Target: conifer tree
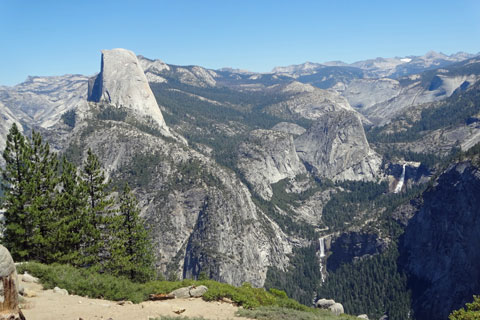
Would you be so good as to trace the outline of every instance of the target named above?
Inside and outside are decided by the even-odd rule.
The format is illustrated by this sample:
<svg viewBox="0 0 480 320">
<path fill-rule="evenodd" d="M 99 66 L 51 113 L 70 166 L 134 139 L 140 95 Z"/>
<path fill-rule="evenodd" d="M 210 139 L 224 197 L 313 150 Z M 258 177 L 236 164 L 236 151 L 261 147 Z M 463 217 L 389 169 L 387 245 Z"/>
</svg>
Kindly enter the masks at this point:
<svg viewBox="0 0 480 320">
<path fill-rule="evenodd" d="M 82 236 L 83 248 L 83 265 L 88 266 L 98 266 L 102 262 L 101 255 L 105 255 L 104 249 L 108 236 L 107 228 L 112 212 L 111 208 L 113 203 L 107 190 L 107 185 L 105 176 L 97 157 L 90 148 L 87 153 L 87 158 L 84 164 L 82 175 L 82 179 L 86 189 L 88 203 L 85 215 L 85 223 Z"/>
<path fill-rule="evenodd" d="M 148 233 L 143 224 L 138 207 L 138 203 L 127 183 L 121 195 L 119 211 L 113 224 L 112 232 L 112 244 L 110 247 L 110 259 L 107 265 L 108 271 L 114 274 L 126 276 L 132 280 L 141 282 L 149 280 L 155 277 L 154 261 L 151 244 Z"/>
<path fill-rule="evenodd" d="M 5 150 L 2 155 L 6 163 L 5 168 L 1 170 L 2 176 L 3 204 L 6 209 L 4 216 L 4 226 L 3 243 L 10 251 L 14 260 L 24 260 L 28 258 L 32 248 L 33 222 L 26 212 L 30 199 L 30 181 L 31 173 L 30 156 L 31 150 L 28 142 L 19 130 L 15 122 L 9 131 L 7 137 Z"/>
<path fill-rule="evenodd" d="M 88 202 L 85 184 L 79 175 L 76 166 L 64 157 L 62 159 L 62 172 L 60 178 L 60 186 L 56 199 L 57 220 L 55 221 L 54 234 L 54 240 L 56 244 L 56 248 L 52 252 L 50 259 L 57 262 L 66 263 L 73 265 L 81 265 L 83 259 L 81 254 L 82 248 L 82 241 L 86 239 L 85 230 L 87 223 L 86 219 L 87 215 L 86 211 Z"/>
<path fill-rule="evenodd" d="M 48 258 L 56 249 L 56 244 L 53 235 L 58 212 L 55 207 L 55 202 L 56 188 L 58 184 L 58 160 L 56 154 L 51 152 L 48 142 L 43 142 L 41 135 L 36 131 L 32 132 L 30 160 L 28 163 L 31 165 L 30 176 L 29 191 L 31 199 L 31 205 L 25 209 L 27 213 L 32 219 L 33 223 L 33 249 L 31 253 L 31 258 L 41 262 L 53 262 Z"/>
</svg>

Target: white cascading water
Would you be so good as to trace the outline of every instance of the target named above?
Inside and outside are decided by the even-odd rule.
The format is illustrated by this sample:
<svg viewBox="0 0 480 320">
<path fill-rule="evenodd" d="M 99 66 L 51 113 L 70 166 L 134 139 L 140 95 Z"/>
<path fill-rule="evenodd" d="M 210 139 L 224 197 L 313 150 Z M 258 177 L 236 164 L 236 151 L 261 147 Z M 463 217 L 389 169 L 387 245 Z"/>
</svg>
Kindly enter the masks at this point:
<svg viewBox="0 0 480 320">
<path fill-rule="evenodd" d="M 322 237 L 323 238 L 319 238 L 320 252 L 320 256 L 321 258 L 325 257 L 324 246 L 324 238 Z"/>
<path fill-rule="evenodd" d="M 396 187 L 395 188 L 394 193 L 397 193 L 401 192 L 403 185 L 404 185 L 405 175 L 406 164 L 404 164 L 403 167 L 402 173 L 399 181 Z"/>
<path fill-rule="evenodd" d="M 319 245 L 320 249 L 319 260 L 319 264 L 321 277 L 321 281 L 323 282 L 325 281 L 324 266 L 324 262 L 325 262 L 323 258 L 327 255 L 325 255 L 325 250 L 324 237 L 320 238 L 319 239 Z"/>
</svg>

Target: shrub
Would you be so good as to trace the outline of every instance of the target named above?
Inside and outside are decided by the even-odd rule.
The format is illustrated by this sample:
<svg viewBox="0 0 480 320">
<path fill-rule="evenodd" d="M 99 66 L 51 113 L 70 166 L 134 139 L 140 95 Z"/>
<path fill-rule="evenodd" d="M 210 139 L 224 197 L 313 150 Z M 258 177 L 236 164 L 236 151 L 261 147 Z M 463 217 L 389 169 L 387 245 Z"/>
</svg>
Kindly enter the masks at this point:
<svg viewBox="0 0 480 320">
<path fill-rule="evenodd" d="M 50 289 L 56 286 L 66 289 L 73 294 L 95 298 L 102 298 L 110 300 L 129 300 L 135 303 L 147 300 L 150 294 L 168 293 L 176 289 L 192 285 L 204 285 L 208 287 L 208 291 L 204 294 L 203 299 L 207 301 L 214 301 L 229 298 L 236 304 L 248 309 L 257 308 L 261 306 L 275 306 L 308 312 L 317 311 L 287 297 L 285 292 L 275 289 L 266 290 L 262 288 L 254 288 L 248 282 L 239 287 L 211 280 L 196 281 L 187 279 L 182 281 L 152 281 L 145 283 L 137 283 L 123 277 L 118 277 L 107 274 L 102 274 L 90 269 L 57 264 L 47 265 L 34 262 L 20 264 L 17 268 L 19 274 L 27 271 L 39 278 L 45 288 Z"/>
</svg>

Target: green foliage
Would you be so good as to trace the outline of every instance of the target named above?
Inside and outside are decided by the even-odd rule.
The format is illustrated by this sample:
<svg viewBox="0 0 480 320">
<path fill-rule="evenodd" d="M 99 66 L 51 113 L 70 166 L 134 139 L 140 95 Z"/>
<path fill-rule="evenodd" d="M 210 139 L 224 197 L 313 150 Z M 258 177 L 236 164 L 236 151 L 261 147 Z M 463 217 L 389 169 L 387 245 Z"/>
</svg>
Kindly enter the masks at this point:
<svg viewBox="0 0 480 320">
<path fill-rule="evenodd" d="M 86 186 L 79 174 L 76 166 L 64 157 L 61 164 L 62 171 L 60 177 L 60 185 L 63 187 L 57 192 L 56 201 L 57 218 L 54 222 L 53 235 L 56 244 L 54 249 L 49 254 L 51 261 L 55 261 L 61 263 L 67 263 L 75 265 L 80 265 L 83 258 L 81 250 L 84 237 L 84 229 L 87 224 L 87 214 L 88 200 Z"/>
<path fill-rule="evenodd" d="M 73 294 L 112 300 L 129 300 L 135 303 L 147 300 L 150 293 L 168 293 L 179 288 L 192 285 L 206 285 L 209 289 L 202 298 L 207 301 L 214 301 L 229 298 L 235 303 L 246 308 L 254 308 L 262 306 L 276 306 L 309 312 L 315 312 L 315 310 L 299 303 L 278 292 L 273 294 L 262 288 L 253 288 L 248 282 L 238 288 L 231 285 L 210 280 L 200 281 L 189 280 L 177 281 L 152 281 L 145 283 L 139 283 L 133 282 L 125 277 L 99 273 L 92 268 L 77 268 L 67 265 L 47 265 L 31 262 L 21 264 L 16 268 L 19 273 L 27 271 L 40 279 L 45 288 L 50 289 L 56 286 L 64 288 Z"/>
<path fill-rule="evenodd" d="M 76 127 L 75 126 L 76 120 L 76 111 L 73 109 L 70 110 L 62 114 L 61 118 L 65 124 L 72 128 Z"/>
<path fill-rule="evenodd" d="M 272 320 L 324 320 L 347 319 L 358 319 L 354 317 L 344 314 L 337 316 L 333 315 L 330 311 L 317 309 L 310 312 L 297 310 L 276 306 L 270 306 L 266 307 L 260 307 L 252 310 L 248 309 L 239 309 L 237 313 L 238 316 L 247 318 L 251 319 Z"/>
<path fill-rule="evenodd" d="M 346 313 L 354 314 L 367 313 L 370 318 L 378 318 L 387 313 L 389 319 L 396 320 L 402 320 L 407 319 L 410 311 L 411 299 L 410 293 L 407 287 L 407 279 L 405 274 L 400 272 L 397 265 L 398 252 L 394 245 L 384 253 L 365 258 L 351 264 L 345 264 L 338 268 L 334 273 L 330 273 L 325 282 L 318 289 L 318 296 L 330 298 L 342 303 Z"/>
<path fill-rule="evenodd" d="M 474 295 L 476 296 L 473 296 L 474 301 L 471 303 L 467 303 L 465 308 L 453 311 L 449 316 L 449 320 L 476 320 L 480 319 L 480 296 Z"/>
<path fill-rule="evenodd" d="M 103 106 L 100 110 L 97 115 L 98 120 L 106 120 L 123 121 L 126 119 L 127 115 L 127 111 L 121 108 L 119 108 L 111 106 Z"/>
<path fill-rule="evenodd" d="M 15 124 L 11 128 L 7 137 L 6 147 L 3 154 L 7 166 L 2 171 L 3 204 L 6 208 L 4 225 L 5 229 L 3 240 L 4 245 L 10 249 L 12 255 L 16 260 L 33 259 L 41 261 L 48 261 L 47 255 L 54 246 L 54 240 L 51 236 L 51 231 L 56 218 L 55 201 L 55 189 L 58 183 L 57 172 L 58 161 L 55 154 L 51 153 L 48 143 L 43 143 L 41 136 L 34 131 L 31 139 L 25 139 Z"/>
<path fill-rule="evenodd" d="M 374 211 L 375 207 L 375 203 L 382 195 L 386 194 L 388 190 L 388 186 L 386 182 L 381 183 L 357 181 L 347 181 L 339 184 L 345 191 L 332 194 L 331 198 L 324 207 L 322 213 L 322 218 L 326 226 L 327 226 L 332 230 L 340 230 L 345 228 L 346 224 L 350 223 L 364 211 Z"/>
<path fill-rule="evenodd" d="M 31 169 L 30 160 L 31 150 L 29 145 L 14 122 L 7 136 L 6 145 L 3 156 L 6 163 L 5 168 L 1 170 L 2 176 L 3 204 L 6 209 L 4 216 L 5 219 L 4 226 L 3 244 L 8 247 L 12 255 L 15 260 L 22 260 L 30 256 L 33 245 L 31 239 L 33 232 L 33 217 L 26 215 L 25 210 L 28 205 L 31 198 Z"/>
<path fill-rule="evenodd" d="M 108 228 L 112 222 L 112 208 L 113 202 L 109 195 L 105 176 L 102 170 L 97 156 L 89 148 L 87 155 L 81 174 L 82 179 L 86 189 L 88 203 L 85 215 L 85 224 L 82 231 L 82 254 L 83 260 L 80 265 L 88 266 L 97 265 L 101 262 L 100 257 L 104 243 L 108 241 L 109 235 Z"/>
<path fill-rule="evenodd" d="M 58 212 L 55 205 L 56 189 L 58 182 L 58 160 L 56 154 L 50 152 L 49 143 L 43 143 L 42 138 L 37 132 L 33 132 L 31 142 L 31 156 L 29 165 L 31 169 L 29 179 L 31 179 L 29 191 L 31 204 L 25 208 L 26 214 L 33 219 L 33 231 L 31 240 L 33 243 L 30 258 L 38 261 L 49 262 L 49 253 L 56 248 L 55 240 L 52 236 L 52 231 L 57 220 L 57 216 Z"/>
<path fill-rule="evenodd" d="M 142 282 L 153 279 L 155 274 L 154 263 L 154 258 L 151 245 L 148 234 L 139 215 L 138 203 L 127 183 L 122 193 L 120 200 L 120 207 L 117 214 L 113 219 L 109 237 L 109 250 L 110 254 L 106 264 L 106 270 L 115 275 L 125 276 L 131 280 Z"/>
<path fill-rule="evenodd" d="M 33 131 L 31 139 L 24 137 L 14 124 L 7 137 L 7 143 L 3 156 L 7 165 L 2 171 L 3 206 L 6 208 L 4 225 L 5 229 L 2 242 L 10 251 L 16 261 L 33 260 L 46 263 L 60 262 L 78 266 L 90 267 L 117 275 L 125 275 L 136 281 L 145 281 L 154 277 L 153 258 L 148 236 L 139 217 L 136 200 L 127 186 L 124 191 L 119 206 L 119 214 L 115 215 L 113 198 L 108 191 L 109 187 L 97 156 L 89 149 L 85 163 L 81 171 L 63 157 L 60 171 L 56 154 L 50 152 L 49 143 L 44 143 L 40 135 Z"/>
<path fill-rule="evenodd" d="M 285 294 L 306 305 L 311 305 L 314 294 L 317 288 L 318 282 L 321 278 L 318 262 L 318 258 L 316 255 L 316 246 L 312 243 L 310 246 L 302 248 L 294 249 L 294 253 L 290 257 L 291 266 L 286 273 L 274 267 L 269 267 L 264 287 L 269 289 L 269 291 L 276 295 L 284 292 L 273 288 L 283 288 Z"/>
<path fill-rule="evenodd" d="M 166 161 L 166 159 L 161 158 L 161 155 L 157 153 L 146 154 L 140 153 L 135 153 L 131 158 L 127 165 L 123 166 L 119 169 L 119 174 L 125 182 L 132 186 L 137 187 L 146 187 L 151 181 L 151 173 L 158 164 L 159 162 Z M 120 184 L 122 182 L 118 181 L 116 184 Z"/>
<path fill-rule="evenodd" d="M 296 215 L 291 206 L 295 206 L 299 203 L 307 199 L 314 194 L 314 193 L 323 189 L 324 188 L 318 185 L 300 193 L 289 193 L 285 191 L 288 185 L 288 179 L 284 179 L 272 185 L 273 195 L 269 202 L 265 200 L 257 194 L 255 192 L 248 182 L 243 179 L 243 182 L 249 187 L 250 191 L 253 195 L 253 200 L 257 206 L 280 226 L 285 233 L 292 235 L 299 235 L 308 239 L 313 239 L 315 236 L 315 227 L 305 222 L 293 219 Z M 278 212 L 277 207 L 288 213 L 287 215 Z M 298 176 L 297 179 L 302 179 L 307 178 L 302 176 Z"/>
<path fill-rule="evenodd" d="M 237 152 L 239 143 L 245 140 L 248 131 L 261 128 L 268 130 L 283 119 L 264 112 L 264 107 L 282 99 L 281 95 L 262 92 L 245 92 L 233 90 L 225 87 L 205 88 L 189 86 L 170 78 L 168 85 L 162 84 L 150 84 L 158 104 L 164 106 L 168 111 L 163 113 L 167 123 L 172 126 L 181 125 L 183 129 L 182 134 L 192 145 L 199 144 L 210 146 L 213 150 L 213 156 L 218 163 L 231 169 L 235 170 Z M 310 121 L 303 119 L 295 121 L 306 127 L 310 126 Z M 198 100 L 198 95 L 210 100 Z M 173 86 L 178 90 L 172 90 Z M 183 126 L 186 122 L 189 126 Z"/>
</svg>

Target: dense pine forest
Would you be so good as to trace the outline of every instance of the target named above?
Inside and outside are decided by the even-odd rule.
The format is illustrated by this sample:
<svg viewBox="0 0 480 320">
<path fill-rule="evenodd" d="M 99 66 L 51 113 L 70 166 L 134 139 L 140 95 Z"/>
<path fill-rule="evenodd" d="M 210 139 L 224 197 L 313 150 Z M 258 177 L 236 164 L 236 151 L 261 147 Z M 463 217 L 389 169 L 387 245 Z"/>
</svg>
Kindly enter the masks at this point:
<svg viewBox="0 0 480 320">
<path fill-rule="evenodd" d="M 44 142 L 40 134 L 34 131 L 31 138 L 23 136 L 14 123 L 9 132 L 3 156 L 6 163 L 5 168 L 1 170 L 2 181 L 2 204 L 5 210 L 4 214 L 2 244 L 8 247 L 15 261 L 35 261 L 48 264 L 55 263 L 69 264 L 78 267 L 87 267 L 114 275 L 122 275 L 136 281 L 144 281 L 155 278 L 154 263 L 148 232 L 144 227 L 139 212 L 137 201 L 127 183 L 120 192 L 114 191 L 108 183 L 97 156 L 90 149 L 81 168 L 78 168 L 64 157 L 59 160 L 56 153 L 51 151 L 48 142 Z"/>
</svg>

